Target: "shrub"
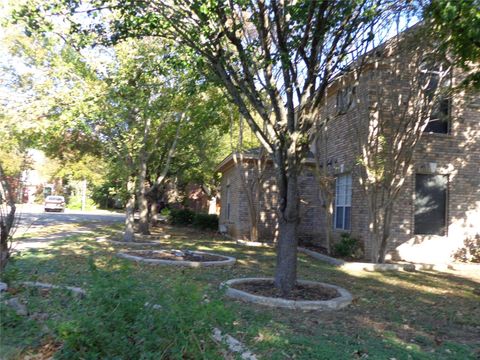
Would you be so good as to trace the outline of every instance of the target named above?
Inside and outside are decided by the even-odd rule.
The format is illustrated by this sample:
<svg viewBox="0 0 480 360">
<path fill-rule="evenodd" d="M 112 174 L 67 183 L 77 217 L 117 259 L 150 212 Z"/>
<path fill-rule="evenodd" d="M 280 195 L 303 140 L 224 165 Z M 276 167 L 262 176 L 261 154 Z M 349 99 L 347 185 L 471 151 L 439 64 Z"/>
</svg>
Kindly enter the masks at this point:
<svg viewBox="0 0 480 360">
<path fill-rule="evenodd" d="M 456 261 L 465 262 L 480 263 L 480 234 L 478 234 L 474 237 L 468 238 L 464 240 L 464 246 L 456 251 L 453 256 Z"/>
<path fill-rule="evenodd" d="M 343 257 L 348 258 L 357 258 L 361 257 L 361 249 L 359 241 L 357 239 L 353 238 L 347 233 L 342 233 L 340 242 L 334 244 L 334 252 L 335 256 Z"/>
<path fill-rule="evenodd" d="M 80 195 L 76 195 L 74 196 L 73 196 L 68 199 L 67 208 L 74 210 L 80 210 L 82 207 L 82 196 Z M 86 210 L 92 210 L 96 208 L 95 202 L 91 199 L 90 198 L 86 198 Z"/>
<path fill-rule="evenodd" d="M 212 359 L 222 359 L 220 348 L 211 337 L 212 327 L 218 327 L 228 330 L 234 314 L 223 306 L 220 295 L 205 294 L 206 290 L 181 277 L 177 280 L 153 285 L 147 292 L 131 275 L 130 270 L 110 271 L 94 270 L 92 285 L 85 299 L 79 302 L 69 321 L 59 326 L 58 333 L 65 344 L 56 356 L 60 359 Z"/>
<path fill-rule="evenodd" d="M 169 218 L 170 218 L 171 212 L 170 208 L 166 207 L 164 207 L 160 212 L 161 215 L 166 217 Z"/>
<path fill-rule="evenodd" d="M 188 209 L 172 209 L 170 213 L 169 219 L 172 224 L 175 225 L 187 225 L 192 224 L 195 214 L 192 210 Z"/>
<path fill-rule="evenodd" d="M 216 214 L 212 214 L 198 213 L 199 214 L 195 214 L 193 221 L 193 225 L 198 228 L 203 230 L 207 229 L 212 230 L 217 230 L 218 228 L 218 217 Z"/>
</svg>

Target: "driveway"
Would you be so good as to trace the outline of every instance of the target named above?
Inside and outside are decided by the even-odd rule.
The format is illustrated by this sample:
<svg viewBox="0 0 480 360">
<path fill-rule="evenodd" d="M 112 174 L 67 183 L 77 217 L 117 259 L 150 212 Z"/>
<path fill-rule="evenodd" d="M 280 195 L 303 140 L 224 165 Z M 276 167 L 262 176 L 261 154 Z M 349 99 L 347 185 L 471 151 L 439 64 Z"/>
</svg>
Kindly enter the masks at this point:
<svg viewBox="0 0 480 360">
<path fill-rule="evenodd" d="M 108 225 L 123 223 L 125 218 L 125 214 L 103 210 L 85 211 L 86 212 L 66 209 L 64 213 L 51 212 L 45 213 L 43 210 L 43 206 L 34 204 L 23 204 L 17 206 L 18 225 L 14 235 L 15 242 L 13 247 L 17 250 L 22 250 L 30 248 L 37 248 L 47 246 L 54 241 L 70 235 L 94 231 L 96 228 Z"/>
</svg>

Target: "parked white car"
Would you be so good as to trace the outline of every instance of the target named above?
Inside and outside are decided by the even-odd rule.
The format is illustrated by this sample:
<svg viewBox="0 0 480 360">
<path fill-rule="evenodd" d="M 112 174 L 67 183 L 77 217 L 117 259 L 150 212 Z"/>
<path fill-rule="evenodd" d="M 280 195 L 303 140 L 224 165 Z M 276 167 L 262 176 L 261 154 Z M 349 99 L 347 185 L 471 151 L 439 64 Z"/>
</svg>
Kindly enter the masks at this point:
<svg viewBox="0 0 480 360">
<path fill-rule="evenodd" d="M 63 212 L 65 209 L 65 198 L 62 196 L 47 196 L 45 200 L 44 206 L 44 210 L 45 212 L 52 211 L 56 211 Z"/>
</svg>

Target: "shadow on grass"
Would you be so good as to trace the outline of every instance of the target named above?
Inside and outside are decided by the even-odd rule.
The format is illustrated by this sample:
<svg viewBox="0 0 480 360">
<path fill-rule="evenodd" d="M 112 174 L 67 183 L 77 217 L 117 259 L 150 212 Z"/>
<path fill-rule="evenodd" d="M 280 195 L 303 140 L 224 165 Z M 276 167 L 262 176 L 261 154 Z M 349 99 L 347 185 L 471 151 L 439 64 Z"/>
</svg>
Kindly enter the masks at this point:
<svg viewBox="0 0 480 360">
<path fill-rule="evenodd" d="M 480 297 L 474 293 L 479 284 L 474 281 L 459 277 L 453 274 L 428 271 L 410 273 L 402 272 L 348 272 L 320 263 L 301 255 L 299 259 L 299 278 L 336 284 L 349 290 L 356 299 L 350 307 L 338 312 L 307 312 L 265 308 L 226 300 L 224 305 L 236 315 L 232 327 L 232 335 L 247 342 L 254 351 L 267 359 L 341 359 L 360 358 L 368 355 L 369 359 L 474 359 L 478 357 L 480 318 Z M 214 300 L 224 301 L 216 290 L 221 282 L 233 278 L 256 276 L 273 276 L 275 261 L 274 250 L 267 248 L 247 248 L 225 240 L 193 236 L 189 240 L 172 238 L 159 241 L 166 248 L 188 248 L 235 256 L 239 262 L 231 269 L 180 269 L 161 266 L 130 264 L 128 278 L 134 282 L 136 291 L 152 297 L 159 291 L 171 295 L 171 284 L 190 282 L 210 291 Z M 11 267 L 17 278 L 24 280 L 34 280 L 91 288 L 92 281 L 89 269 L 93 264 L 98 271 L 110 272 L 119 270 L 129 262 L 114 258 L 120 247 L 97 243 L 92 235 L 83 234 L 54 242 L 50 247 L 35 251 L 25 252 Z M 120 278 L 107 285 L 114 290 Z"/>
</svg>

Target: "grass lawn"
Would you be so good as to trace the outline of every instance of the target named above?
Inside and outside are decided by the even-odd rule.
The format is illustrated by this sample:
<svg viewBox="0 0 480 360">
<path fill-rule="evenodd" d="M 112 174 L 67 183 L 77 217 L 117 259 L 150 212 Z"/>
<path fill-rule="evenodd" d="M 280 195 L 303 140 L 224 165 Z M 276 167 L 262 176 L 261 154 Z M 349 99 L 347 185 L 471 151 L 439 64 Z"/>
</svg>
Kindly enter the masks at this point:
<svg viewBox="0 0 480 360">
<path fill-rule="evenodd" d="M 1 326 L 0 358 L 14 359 L 37 354 L 33 359 L 43 359 L 53 355 L 66 359 L 129 359 L 146 358 L 211 359 L 224 358 L 224 349 L 210 337 L 212 325 L 218 327 L 245 343 L 261 359 L 438 359 L 478 359 L 480 355 L 480 274 L 466 278 L 452 272 L 446 273 L 430 271 L 406 272 L 348 272 L 340 270 L 303 255 L 299 255 L 299 278 L 336 284 L 349 290 L 355 297 L 354 303 L 346 309 L 334 312 L 297 311 L 267 308 L 225 299 L 218 287 L 221 282 L 232 278 L 274 275 L 275 255 L 273 249 L 244 247 L 221 238 L 188 229 L 171 229 L 172 237 L 161 241 L 165 248 L 184 248 L 208 251 L 235 256 L 238 262 L 233 268 L 183 269 L 162 266 L 138 265 L 114 256 L 121 247 L 95 242 L 93 234 L 84 233 L 57 240 L 51 246 L 23 252 L 9 267 L 6 276 L 8 281 L 37 281 L 81 287 L 88 291 L 87 297 L 82 300 L 61 290 L 43 291 L 18 287 L 4 297 L 18 297 L 27 305 L 30 317 L 17 316 L 9 307 L 0 304 Z M 160 310 L 153 309 L 144 303 L 162 305 Z M 102 232 L 109 233 L 114 228 L 106 228 Z M 177 237 L 186 234 L 188 239 Z"/>
</svg>

